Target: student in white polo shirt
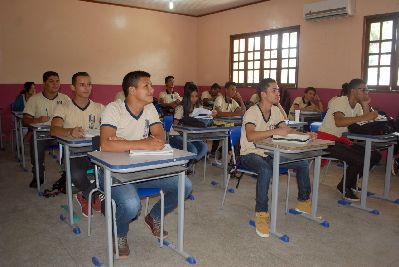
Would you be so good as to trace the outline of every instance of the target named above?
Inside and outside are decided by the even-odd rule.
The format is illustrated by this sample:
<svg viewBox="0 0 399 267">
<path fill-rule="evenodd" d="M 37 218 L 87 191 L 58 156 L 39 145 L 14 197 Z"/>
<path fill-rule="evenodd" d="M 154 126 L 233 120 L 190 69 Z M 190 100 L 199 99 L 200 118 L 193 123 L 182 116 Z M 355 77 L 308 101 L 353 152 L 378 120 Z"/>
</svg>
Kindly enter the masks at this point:
<svg viewBox="0 0 399 267">
<path fill-rule="evenodd" d="M 43 74 L 43 91 L 30 97 L 25 106 L 23 113 L 23 124 L 26 126 L 37 123 L 44 123 L 49 122 L 53 116 L 53 113 L 56 107 L 70 101 L 69 97 L 59 92 L 60 85 L 60 81 L 58 73 L 52 71 L 48 71 Z M 57 142 L 54 140 L 41 140 L 37 142 L 40 184 L 43 184 L 44 180 L 44 157 L 46 148 Z M 33 140 L 32 137 L 30 144 L 30 149 L 31 159 L 33 178 L 29 185 L 32 188 L 37 188 L 36 179 L 35 164 Z"/>
<path fill-rule="evenodd" d="M 162 110 L 163 115 L 173 114 L 176 107 L 181 104 L 182 99 L 178 93 L 174 91 L 174 77 L 172 76 L 169 76 L 165 77 L 165 91 L 161 92 L 159 95 L 159 102 L 161 106 Z"/>
<path fill-rule="evenodd" d="M 275 80 L 269 78 L 261 81 L 257 87 L 257 92 L 260 98 L 260 102 L 247 110 L 243 118 L 240 143 L 241 147 L 240 152 L 242 165 L 258 174 L 256 188 L 256 204 L 255 208 L 256 216 L 256 233 L 261 237 L 269 237 L 268 191 L 271 178 L 273 174 L 273 159 L 269 156 L 265 155 L 265 150 L 259 149 L 255 147 L 254 142 L 268 138 L 274 135 L 286 135 L 290 133 L 295 133 L 300 134 L 295 130 L 290 128 L 285 124 L 284 117 L 276 105 L 279 100 L 279 89 Z M 310 195 L 311 189 L 309 175 L 309 163 L 305 159 L 294 163 L 286 164 L 285 167 L 296 170 L 296 175 L 298 186 L 298 203 L 296 208 L 303 212 L 310 213 L 311 205 Z M 316 138 L 316 134 L 310 133 L 312 139 Z"/>
<path fill-rule="evenodd" d="M 163 128 L 155 108 L 152 104 L 154 90 L 152 86 L 149 73 L 142 71 L 135 71 L 129 73 L 124 77 L 122 85 L 124 91 L 127 96 L 125 101 L 116 101 L 109 104 L 104 111 L 102 116 L 101 123 L 100 143 L 102 151 L 119 152 L 126 152 L 130 150 L 158 150 L 162 149 L 165 143 L 165 137 Z M 138 217 L 141 206 L 136 189 L 140 187 L 149 188 L 161 188 L 165 194 L 165 204 L 164 209 L 166 214 L 170 213 L 178 205 L 178 175 L 173 177 L 145 182 L 112 187 L 111 191 L 112 197 L 116 203 L 116 217 L 118 241 L 119 252 L 121 257 L 127 257 L 130 252 L 127 240 L 127 236 L 130 222 Z M 154 206 L 149 214 L 145 218 L 145 224 L 150 228 L 153 235 L 158 238 L 160 237 L 160 200 Z M 185 186 L 185 191 L 186 197 L 191 193 L 192 189 L 191 181 L 186 177 Z M 100 186 L 103 187 L 103 172 L 100 170 L 99 175 Z M 164 237 L 168 233 L 164 231 Z"/>
<path fill-rule="evenodd" d="M 296 97 L 294 100 L 289 112 L 289 116 L 290 120 L 294 120 L 294 116 L 295 110 L 307 111 L 318 112 L 323 112 L 323 106 L 321 101 L 319 97 L 316 93 L 316 89 L 313 87 L 307 87 L 304 92 L 304 95 L 301 97 Z"/>
<path fill-rule="evenodd" d="M 201 95 L 201 98 L 203 106 L 208 107 L 213 107 L 214 103 L 214 102 L 218 96 L 222 96 L 222 94 L 220 92 L 221 87 L 220 86 L 218 83 L 214 83 L 209 90 L 203 91 Z"/>
<path fill-rule="evenodd" d="M 360 201 L 354 190 L 356 187 L 357 176 L 362 177 L 364 157 L 364 147 L 358 144 L 354 144 L 349 140 L 341 135 L 348 130 L 348 126 L 357 122 L 373 120 L 378 117 L 378 113 L 369 110 L 369 104 L 371 99 L 368 93 L 367 83 L 360 79 L 354 79 L 347 83 L 343 84 L 342 96 L 337 97 L 329 103 L 329 107 L 318 133 L 318 138 L 321 139 L 335 141 L 335 145 L 328 148 L 327 150 L 332 157 L 345 161 L 347 164 L 345 191 L 344 198 L 353 201 Z M 375 150 L 371 152 L 370 163 L 370 168 L 377 164 L 380 160 L 381 156 L 379 152 Z M 337 190 L 342 194 L 343 192 L 343 177 L 337 186 Z"/>
<path fill-rule="evenodd" d="M 87 72 L 77 72 L 72 77 L 71 89 L 74 93 L 74 97 L 70 102 L 57 106 L 54 112 L 54 116 L 51 123 L 51 135 L 61 137 L 84 138 L 85 132 L 91 129 L 99 129 L 101 116 L 104 107 L 102 104 L 93 102 L 90 98 L 92 90 L 92 85 L 91 78 Z M 91 183 L 87 176 L 87 170 L 94 167 L 87 157 L 70 158 L 70 165 L 73 184 L 78 188 L 80 192 L 76 194 L 76 198 L 80 205 L 82 210 L 82 214 L 86 217 L 88 216 L 88 197 L 91 190 L 95 188 L 95 184 Z M 95 196 L 92 207 L 96 211 L 101 213 L 101 202 L 99 198 Z"/>
<path fill-rule="evenodd" d="M 241 96 L 237 90 L 236 83 L 229 81 L 225 83 L 225 96 L 219 96 L 215 99 L 214 104 L 214 108 L 217 112 L 217 117 L 243 116 L 246 110 L 246 108 Z M 220 141 L 213 141 L 211 151 L 209 156 L 214 157 L 217 150 L 219 146 Z"/>
</svg>

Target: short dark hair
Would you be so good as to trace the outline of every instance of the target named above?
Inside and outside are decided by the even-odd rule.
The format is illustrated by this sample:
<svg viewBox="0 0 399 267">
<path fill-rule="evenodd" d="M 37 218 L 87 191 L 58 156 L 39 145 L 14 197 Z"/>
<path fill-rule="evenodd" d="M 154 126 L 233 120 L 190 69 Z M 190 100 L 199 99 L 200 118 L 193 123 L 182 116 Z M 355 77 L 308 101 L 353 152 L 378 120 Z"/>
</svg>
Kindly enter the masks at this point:
<svg viewBox="0 0 399 267">
<path fill-rule="evenodd" d="M 229 81 L 227 83 L 226 81 L 224 88 L 225 86 L 225 89 L 229 88 L 231 86 L 237 86 L 237 84 L 235 82 Z"/>
<path fill-rule="evenodd" d="M 313 87 L 307 87 L 304 92 L 305 94 L 309 92 L 310 91 L 314 91 L 312 92 L 316 93 L 316 89 Z"/>
<path fill-rule="evenodd" d="M 59 74 L 57 72 L 51 71 L 46 71 L 43 75 L 43 82 L 46 82 L 49 78 L 51 76 L 55 76 L 59 78 Z"/>
<path fill-rule="evenodd" d="M 90 75 L 86 72 L 79 72 L 75 73 L 72 77 L 72 85 L 75 85 L 77 77 L 82 76 L 86 77 L 90 77 Z"/>
<path fill-rule="evenodd" d="M 172 75 L 165 77 L 165 85 L 170 79 L 174 79 L 174 76 L 170 76 Z"/>
<path fill-rule="evenodd" d="M 275 80 L 271 78 L 268 78 L 261 80 L 257 86 L 256 88 L 256 92 L 260 98 L 261 92 L 265 92 L 270 85 L 272 83 L 276 83 L 276 80 Z"/>
<path fill-rule="evenodd" d="M 135 71 L 127 73 L 123 79 L 122 86 L 125 97 L 128 97 L 129 87 L 134 86 L 132 87 L 137 87 L 138 80 L 143 77 L 149 78 L 152 76 L 147 72 L 143 71 L 139 70 L 140 71 Z"/>
<path fill-rule="evenodd" d="M 35 84 L 34 82 L 25 82 L 23 87 L 24 87 L 23 91 L 20 93 L 25 93 L 29 92 L 29 91 L 31 87 L 31 86 Z"/>
<path fill-rule="evenodd" d="M 345 96 L 350 94 L 351 90 L 357 88 L 362 84 L 366 84 L 367 83 L 363 80 L 358 78 L 354 78 L 356 79 L 352 79 L 349 83 L 346 83 L 342 84 L 341 96 Z"/>
<path fill-rule="evenodd" d="M 221 87 L 218 83 L 214 83 L 213 85 L 212 83 L 211 89 L 216 89 L 220 90 L 221 88 Z"/>
</svg>

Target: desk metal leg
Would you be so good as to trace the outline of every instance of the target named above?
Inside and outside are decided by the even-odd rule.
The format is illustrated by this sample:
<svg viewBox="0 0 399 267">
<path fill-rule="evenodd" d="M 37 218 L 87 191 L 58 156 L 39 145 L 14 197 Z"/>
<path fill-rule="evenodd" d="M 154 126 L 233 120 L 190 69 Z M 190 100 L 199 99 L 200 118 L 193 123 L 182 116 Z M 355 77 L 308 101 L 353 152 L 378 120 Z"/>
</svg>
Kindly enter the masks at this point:
<svg viewBox="0 0 399 267">
<path fill-rule="evenodd" d="M 392 145 L 388 148 L 387 159 L 385 174 L 384 187 L 384 192 L 383 196 L 368 192 L 369 197 L 383 200 L 395 203 L 395 204 L 399 204 L 399 199 L 391 199 L 389 196 L 390 189 L 391 171 L 393 163 L 393 161 L 394 145 Z"/>
<path fill-rule="evenodd" d="M 105 206 L 106 228 L 107 253 L 108 267 L 113 267 L 113 257 L 112 236 L 112 222 L 111 201 L 111 171 L 105 168 L 104 171 L 104 184 Z"/>
<path fill-rule="evenodd" d="M 272 191 L 271 213 L 270 220 L 270 234 L 276 236 L 281 240 L 285 242 L 288 242 L 288 236 L 282 234 L 277 232 L 276 228 L 277 220 L 277 212 L 278 200 L 279 178 L 279 169 L 280 157 L 280 153 L 279 149 L 274 151 L 273 160 L 273 170 Z"/>
<path fill-rule="evenodd" d="M 184 205 L 185 205 L 184 201 L 185 191 L 185 172 L 181 172 L 180 174 L 179 172 L 178 191 L 178 225 L 177 246 L 177 251 L 181 253 L 183 252 L 184 240 Z"/>
<path fill-rule="evenodd" d="M 38 157 L 37 138 L 37 132 L 35 129 L 33 132 L 34 152 L 35 160 L 34 158 L 35 164 L 35 172 L 37 184 L 37 191 L 40 192 L 40 185 L 39 168 Z"/>
<path fill-rule="evenodd" d="M 19 146 L 20 148 L 19 139 L 19 131 L 21 130 L 19 126 L 20 125 L 19 122 L 16 117 L 14 117 L 15 127 L 15 131 L 16 147 L 16 152 L 18 162 L 20 159 L 20 151 Z"/>
<path fill-rule="evenodd" d="M 223 150 L 222 154 L 223 168 L 223 188 L 225 188 L 229 185 L 227 184 L 228 176 L 228 156 L 228 136 L 226 136 L 223 140 Z"/>
<path fill-rule="evenodd" d="M 185 131 L 181 132 L 183 133 L 183 150 L 186 151 L 187 151 L 187 132 Z"/>
<path fill-rule="evenodd" d="M 366 139 L 365 146 L 364 166 L 363 169 L 362 187 L 361 194 L 360 205 L 354 204 L 350 201 L 348 202 L 348 206 L 361 209 L 362 210 L 367 211 L 375 215 L 379 215 L 379 211 L 375 209 L 367 208 L 366 201 L 367 203 L 367 198 L 368 182 L 370 165 L 371 149 L 371 141 Z"/>
<path fill-rule="evenodd" d="M 20 140 L 21 156 L 21 161 L 22 165 L 21 165 L 24 171 L 27 171 L 26 167 L 25 158 L 25 152 L 24 139 L 22 125 L 22 120 L 19 120 L 19 136 Z"/>
<path fill-rule="evenodd" d="M 314 221 L 318 223 L 322 226 L 326 228 L 330 226 L 328 221 L 324 220 L 320 217 L 317 216 L 318 199 L 318 195 L 320 176 L 320 172 L 321 156 L 317 156 L 315 159 L 314 172 L 313 184 L 312 195 L 312 201 L 311 214 L 309 214 L 301 212 L 296 211 L 292 213 L 290 209 L 290 213 L 297 215 L 299 215 L 307 219 Z"/>
<path fill-rule="evenodd" d="M 72 189 L 71 177 L 70 158 L 70 149 L 68 145 L 66 145 L 64 151 L 64 159 L 66 175 L 67 194 L 67 198 L 69 215 L 69 222 L 71 226 L 74 224 L 73 215 L 73 205 L 72 194 L 73 196 Z"/>
</svg>

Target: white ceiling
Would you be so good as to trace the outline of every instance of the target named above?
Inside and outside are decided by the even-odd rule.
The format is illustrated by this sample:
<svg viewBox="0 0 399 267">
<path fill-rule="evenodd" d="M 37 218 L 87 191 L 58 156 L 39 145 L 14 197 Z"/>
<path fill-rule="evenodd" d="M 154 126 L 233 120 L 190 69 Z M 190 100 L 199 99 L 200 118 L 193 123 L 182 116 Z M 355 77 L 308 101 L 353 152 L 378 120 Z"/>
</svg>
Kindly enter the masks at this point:
<svg viewBox="0 0 399 267">
<path fill-rule="evenodd" d="M 98 2 L 121 5 L 125 6 L 136 7 L 155 10 L 174 13 L 183 14 L 191 16 L 199 16 L 221 11 L 245 5 L 256 3 L 263 1 L 255 0 L 173 0 L 174 4 L 174 9 L 172 10 L 169 9 L 169 0 L 98 0 L 92 1 L 88 0 L 88 2 Z"/>
</svg>

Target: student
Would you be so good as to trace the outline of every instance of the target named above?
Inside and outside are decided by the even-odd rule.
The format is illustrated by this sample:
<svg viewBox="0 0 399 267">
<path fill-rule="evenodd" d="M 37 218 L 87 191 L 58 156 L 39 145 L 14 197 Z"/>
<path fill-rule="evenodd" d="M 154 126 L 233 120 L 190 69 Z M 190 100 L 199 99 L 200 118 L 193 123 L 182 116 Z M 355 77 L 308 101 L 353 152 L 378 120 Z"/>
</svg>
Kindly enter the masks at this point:
<svg viewBox="0 0 399 267">
<path fill-rule="evenodd" d="M 102 104 L 93 102 L 90 98 L 92 90 L 92 85 L 91 78 L 87 72 L 78 72 L 73 75 L 71 89 L 75 93 L 72 101 L 56 107 L 54 112 L 54 116 L 51 123 L 51 135 L 60 137 L 83 138 L 86 130 L 93 129 L 99 129 L 101 114 L 104 108 Z M 70 165 L 72 182 L 80 192 L 76 194 L 76 198 L 81 207 L 82 213 L 86 218 L 88 215 L 88 199 L 90 191 L 95 188 L 95 184 L 91 183 L 88 178 L 86 173 L 88 169 L 93 168 L 93 166 L 87 157 L 70 158 Z M 101 212 L 101 202 L 97 196 L 93 201 L 93 209 L 98 212 Z"/>
<path fill-rule="evenodd" d="M 218 96 L 215 100 L 214 104 L 214 108 L 217 112 L 217 116 L 241 116 L 245 114 L 246 108 L 241 96 L 237 91 L 236 84 L 236 83 L 230 81 L 225 83 L 225 97 L 221 96 Z"/>
<path fill-rule="evenodd" d="M 125 100 L 125 96 L 123 91 L 119 91 L 115 96 L 114 102 L 115 101 L 119 100 L 123 101 Z"/>
<path fill-rule="evenodd" d="M 195 108 L 200 108 L 199 94 L 197 86 L 191 82 L 187 82 L 184 87 L 184 94 L 182 104 L 176 107 L 174 115 L 174 125 L 177 125 L 183 117 L 189 117 Z M 207 154 L 208 148 L 207 144 L 201 141 L 196 141 L 187 143 L 187 151 L 197 154 L 195 160 L 191 162 L 190 166 L 201 160 Z M 171 135 L 169 138 L 169 142 L 172 147 L 179 149 L 183 149 L 183 138 L 178 134 L 176 135 Z"/>
<path fill-rule="evenodd" d="M 162 149 L 165 143 L 165 137 L 163 128 L 158 115 L 152 102 L 154 89 L 152 87 L 149 73 L 142 71 L 136 71 L 128 73 L 124 78 L 122 86 L 127 99 L 123 102 L 119 100 L 111 103 L 106 107 L 102 115 L 100 133 L 100 142 L 102 151 L 119 152 L 126 152 L 130 150 L 158 150 Z M 111 194 L 116 203 L 116 219 L 119 253 L 121 257 L 127 257 L 130 252 L 127 240 L 127 236 L 129 229 L 129 223 L 133 220 L 137 219 L 141 207 L 140 200 L 136 190 L 138 188 L 161 188 L 165 194 L 165 204 L 164 209 L 166 214 L 170 213 L 178 205 L 178 176 L 174 176 L 169 178 L 152 180 L 153 181 L 118 186 L 111 189 Z M 145 218 L 145 223 L 151 230 L 153 235 L 158 238 L 160 237 L 160 200 L 154 206 L 149 214 Z M 185 184 L 185 196 L 187 197 L 192 190 L 191 181 L 186 177 Z M 99 177 L 100 186 L 103 187 L 103 171 L 99 170 Z M 164 236 L 168 235 L 165 230 Z"/>
<path fill-rule="evenodd" d="M 242 165 L 258 174 L 256 188 L 256 204 L 255 208 L 256 232 L 260 237 L 269 237 L 268 192 L 271 178 L 273 174 L 273 161 L 272 157 L 265 155 L 265 150 L 255 148 L 254 142 L 268 138 L 274 135 L 286 135 L 290 133 L 299 133 L 289 127 L 285 124 L 283 115 L 280 111 L 278 107 L 274 106 L 279 102 L 279 89 L 275 80 L 269 78 L 261 81 L 257 87 L 257 92 L 260 98 L 260 102 L 246 110 L 243 120 L 240 143 L 241 147 L 240 152 Z M 285 165 L 285 166 L 296 170 L 296 174 L 298 185 L 298 203 L 296 208 L 303 212 L 310 213 L 311 207 L 310 193 L 311 189 L 309 177 L 309 165 L 308 161 L 304 160 Z M 316 138 L 316 134 L 310 133 L 312 139 Z"/>
<path fill-rule="evenodd" d="M 12 105 L 12 111 L 18 112 L 22 112 L 29 98 L 35 94 L 36 94 L 35 85 L 35 83 L 33 82 L 25 82 L 24 87 L 24 88 L 16 98 L 13 104 Z"/>
<path fill-rule="evenodd" d="M 164 115 L 169 114 L 173 114 L 175 108 L 181 103 L 181 99 L 182 99 L 178 93 L 174 91 L 174 77 L 172 76 L 169 76 L 165 77 L 165 88 L 166 90 L 160 93 L 159 97 L 159 101 Z"/>
<path fill-rule="evenodd" d="M 220 92 L 221 86 L 217 83 L 213 83 L 209 91 L 205 90 L 207 91 L 202 92 L 201 97 L 202 102 L 204 106 L 209 107 L 213 107 L 214 103 L 214 102 L 218 96 L 222 96 L 222 94 Z"/>
<path fill-rule="evenodd" d="M 330 156 L 344 161 L 347 163 L 345 194 L 344 198 L 354 201 L 360 200 L 353 190 L 356 186 L 357 175 L 362 176 L 364 157 L 364 147 L 358 144 L 354 144 L 349 140 L 341 135 L 348 130 L 348 126 L 357 122 L 373 120 L 377 118 L 378 112 L 369 112 L 369 104 L 371 100 L 368 94 L 368 89 L 366 83 L 360 79 L 354 79 L 347 83 L 343 84 L 343 91 L 347 94 L 336 98 L 329 104 L 329 108 L 318 133 L 320 139 L 335 141 L 335 145 L 328 148 L 327 150 L 330 154 Z M 380 161 L 381 157 L 380 153 L 376 151 L 371 151 L 370 168 L 375 165 Z M 337 187 L 338 191 L 342 194 L 343 190 L 343 177 Z"/>
<path fill-rule="evenodd" d="M 241 96 L 237 91 L 236 83 L 229 81 L 225 83 L 225 96 L 218 96 L 214 103 L 214 110 L 216 110 L 218 117 L 243 116 L 246 110 L 246 108 Z M 212 146 L 211 150 L 210 157 L 214 157 L 217 150 L 220 142 L 216 140 L 212 142 Z"/>
<path fill-rule="evenodd" d="M 290 120 L 294 120 L 294 116 L 295 110 L 308 111 L 319 112 L 323 112 L 323 106 L 321 101 L 319 97 L 316 93 L 316 89 L 313 87 L 307 87 L 303 96 L 301 97 L 296 97 L 294 100 L 292 105 L 290 109 L 289 116 Z"/>
<path fill-rule="evenodd" d="M 60 84 L 59 74 L 53 71 L 48 71 L 43 74 L 43 84 L 44 88 L 42 92 L 32 96 L 27 102 L 23 112 L 23 124 L 26 126 L 37 123 L 44 123 L 49 122 L 57 105 L 61 105 L 70 101 L 69 97 L 59 92 Z M 43 184 L 44 180 L 44 163 L 45 149 L 51 145 L 55 144 L 55 140 L 41 140 L 37 142 L 40 184 Z M 33 177 L 29 186 L 32 188 L 37 188 L 35 167 L 34 146 L 32 137 L 30 144 L 30 148 L 31 160 Z"/>
</svg>

